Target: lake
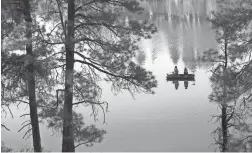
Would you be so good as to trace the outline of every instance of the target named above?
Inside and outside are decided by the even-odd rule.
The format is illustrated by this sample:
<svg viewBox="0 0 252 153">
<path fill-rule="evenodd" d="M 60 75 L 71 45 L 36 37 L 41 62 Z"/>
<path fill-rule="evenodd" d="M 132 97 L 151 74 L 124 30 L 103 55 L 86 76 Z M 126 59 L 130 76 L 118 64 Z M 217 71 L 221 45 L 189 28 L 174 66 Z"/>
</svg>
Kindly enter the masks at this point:
<svg viewBox="0 0 252 153">
<path fill-rule="evenodd" d="M 102 100 L 109 102 L 109 111 L 106 115 L 106 124 L 102 124 L 102 112 L 99 116 L 100 121 L 94 122 L 89 109 L 81 107 L 75 109 L 83 114 L 86 124 L 95 124 L 98 128 L 102 128 L 107 131 L 102 142 L 91 147 L 79 146 L 76 151 L 114 152 L 141 151 L 182 151 L 215 151 L 218 146 L 209 146 L 215 141 L 211 133 L 216 129 L 217 125 L 210 122 L 211 115 L 218 114 L 218 105 L 214 103 L 210 103 L 208 97 L 212 90 L 209 78 L 211 74 L 209 71 L 212 65 L 199 60 L 203 53 L 211 48 L 217 48 L 214 31 L 211 28 L 211 24 L 206 20 L 211 16 L 211 12 L 216 9 L 216 4 L 215 0 L 145 0 L 141 5 L 147 10 L 141 15 L 134 15 L 126 14 L 123 18 L 134 18 L 138 20 L 147 19 L 155 24 L 159 31 L 149 40 L 142 40 L 139 44 L 142 51 L 138 53 L 136 60 L 148 70 L 152 71 L 158 81 L 158 88 L 155 89 L 155 95 L 138 94 L 133 98 L 131 94 L 125 91 L 115 96 L 111 93 L 110 86 L 105 83 L 101 83 L 103 91 Z M 5 118 L 2 113 L 2 122 L 9 127 L 11 131 L 7 131 L 2 128 L 2 139 L 7 145 L 17 149 L 23 148 L 31 146 L 31 139 L 26 140 L 22 139 L 25 131 L 17 132 L 21 127 L 21 123 L 26 119 L 18 117 L 23 114 L 25 106 L 20 105 L 19 109 L 13 105 L 14 118 L 12 119 L 9 115 Z M 183 73 L 184 67 L 188 67 L 189 73 L 195 74 L 195 81 L 188 84 L 188 88 L 186 89 L 183 82 L 179 82 L 178 90 L 175 89 L 175 84 L 166 81 L 166 74 L 170 73 L 174 70 L 174 66 L 178 66 L 179 72 Z M 59 134 L 53 135 L 52 131 L 41 124 L 41 133 L 42 145 L 46 150 L 57 151 L 61 151 L 61 138 Z"/>
</svg>

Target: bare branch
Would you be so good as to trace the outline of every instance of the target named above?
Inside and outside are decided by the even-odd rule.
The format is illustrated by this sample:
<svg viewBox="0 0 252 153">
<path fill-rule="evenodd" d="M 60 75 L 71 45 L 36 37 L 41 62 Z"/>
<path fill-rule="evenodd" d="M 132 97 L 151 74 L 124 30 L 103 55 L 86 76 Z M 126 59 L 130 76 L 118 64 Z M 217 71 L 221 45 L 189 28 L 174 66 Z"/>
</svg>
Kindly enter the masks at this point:
<svg viewBox="0 0 252 153">
<path fill-rule="evenodd" d="M 63 65 L 59 65 L 52 68 L 53 69 L 62 68 L 66 66 L 66 64 L 61 64 Z"/>
<path fill-rule="evenodd" d="M 62 42 L 50 42 L 46 40 L 43 40 L 43 42 L 47 43 L 45 44 L 54 45 L 59 45 L 64 43 Z"/>
<path fill-rule="evenodd" d="M 24 139 L 27 134 L 33 129 L 31 128 L 27 130 L 22 139 Z"/>
<path fill-rule="evenodd" d="M 25 103 L 28 104 L 30 103 L 22 100 L 14 100 L 21 103 Z"/>
<path fill-rule="evenodd" d="M 7 130 L 10 131 L 9 127 L 8 129 L 4 124 L 1 124 L 1 127 L 3 127 Z"/>
<path fill-rule="evenodd" d="M 27 115 L 31 115 L 29 114 L 24 114 L 20 116 L 20 118 L 26 116 Z"/>
<path fill-rule="evenodd" d="M 10 110 L 9 106 L 7 106 L 8 109 L 13 119 L 13 115 L 11 109 Z"/>
<path fill-rule="evenodd" d="M 92 106 L 93 113 L 90 115 L 94 115 L 94 117 L 96 116 L 95 109 L 93 106 L 94 105 L 99 105 L 103 112 L 103 123 L 106 123 L 105 119 L 106 121 L 106 115 L 105 115 L 108 110 L 108 103 L 106 102 L 97 102 L 87 101 L 88 100 L 74 103 L 72 104 L 75 105 L 86 103 L 93 105 Z M 106 109 L 105 111 L 102 105 L 105 104 L 106 105 Z M 93 119 L 97 120 L 96 119 L 96 118 Z"/>
<path fill-rule="evenodd" d="M 58 108 L 59 102 L 59 98 L 58 93 L 59 91 L 63 91 L 64 92 L 66 90 L 62 89 L 57 89 L 56 92 L 57 101 L 55 109 Z"/>
<path fill-rule="evenodd" d="M 26 141 L 31 135 L 32 137 L 32 133 L 30 134 L 26 137 Z"/>
<path fill-rule="evenodd" d="M 79 10 L 83 8 L 83 6 L 86 6 L 96 2 L 98 0 L 95 0 L 88 2 L 84 4 L 80 4 L 82 5 L 80 6 L 75 9 L 75 13 Z"/>
<path fill-rule="evenodd" d="M 103 103 L 89 101 L 85 100 L 87 101 L 84 101 L 73 103 L 73 105 L 76 105 L 84 103 L 97 104 L 98 105 L 107 104 L 107 102 L 101 102 Z"/>
<path fill-rule="evenodd" d="M 74 53 L 75 53 L 81 57 L 85 60 L 86 59 L 92 63 L 93 64 L 94 64 L 98 66 L 102 66 L 108 68 L 109 68 L 109 66 L 103 65 L 100 64 L 92 60 L 92 59 L 87 57 L 80 53 L 81 52 L 74 51 Z"/>
<path fill-rule="evenodd" d="M 19 132 L 25 127 L 32 124 L 31 123 L 31 122 L 21 127 L 18 131 Z"/>
<path fill-rule="evenodd" d="M 61 24 L 61 23 L 62 22 L 58 23 L 51 29 L 50 34 Z"/>
<path fill-rule="evenodd" d="M 66 37 L 66 28 L 64 24 L 63 16 L 60 8 L 59 0 L 56 0 L 59 13 L 62 26 L 64 33 L 65 39 Z"/>
<path fill-rule="evenodd" d="M 22 123 L 20 124 L 22 125 L 27 122 L 30 122 L 30 120 L 27 120 Z"/>
<path fill-rule="evenodd" d="M 74 147 L 76 148 L 82 145 L 89 143 L 91 141 L 87 141 L 87 142 L 80 143 Z"/>
<path fill-rule="evenodd" d="M 121 78 L 130 82 L 135 85 L 136 85 L 136 83 L 128 79 L 131 79 L 129 78 L 134 79 L 132 78 L 130 77 L 132 76 L 123 76 L 114 74 L 100 68 L 96 66 L 91 63 L 84 61 L 79 60 L 75 60 L 73 61 L 77 62 L 89 65 L 99 71 L 111 76 Z"/>
</svg>

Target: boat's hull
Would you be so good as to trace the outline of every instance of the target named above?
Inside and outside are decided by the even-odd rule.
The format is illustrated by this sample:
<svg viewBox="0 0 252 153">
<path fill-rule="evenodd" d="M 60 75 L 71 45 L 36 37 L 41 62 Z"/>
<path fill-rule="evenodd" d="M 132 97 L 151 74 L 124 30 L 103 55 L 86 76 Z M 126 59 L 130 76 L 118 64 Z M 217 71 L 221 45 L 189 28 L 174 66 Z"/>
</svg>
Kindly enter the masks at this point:
<svg viewBox="0 0 252 153">
<path fill-rule="evenodd" d="M 188 75 L 180 74 L 167 74 L 166 78 L 168 82 L 169 81 L 177 81 L 175 80 L 180 81 L 185 81 L 183 80 L 193 81 L 195 76 L 194 74 L 186 74 Z"/>
</svg>

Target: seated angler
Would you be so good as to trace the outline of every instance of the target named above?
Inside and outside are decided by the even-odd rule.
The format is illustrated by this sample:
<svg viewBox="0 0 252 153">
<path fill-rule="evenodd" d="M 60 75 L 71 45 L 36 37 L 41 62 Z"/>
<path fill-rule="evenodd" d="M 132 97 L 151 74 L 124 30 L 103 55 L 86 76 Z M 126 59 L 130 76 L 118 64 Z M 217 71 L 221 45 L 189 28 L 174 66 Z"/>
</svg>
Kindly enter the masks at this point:
<svg viewBox="0 0 252 153">
<path fill-rule="evenodd" d="M 174 74 L 178 74 L 178 72 L 179 74 L 178 69 L 176 65 L 174 69 Z"/>
<path fill-rule="evenodd" d="M 188 71 L 186 67 L 184 69 L 184 75 L 188 75 Z"/>
</svg>

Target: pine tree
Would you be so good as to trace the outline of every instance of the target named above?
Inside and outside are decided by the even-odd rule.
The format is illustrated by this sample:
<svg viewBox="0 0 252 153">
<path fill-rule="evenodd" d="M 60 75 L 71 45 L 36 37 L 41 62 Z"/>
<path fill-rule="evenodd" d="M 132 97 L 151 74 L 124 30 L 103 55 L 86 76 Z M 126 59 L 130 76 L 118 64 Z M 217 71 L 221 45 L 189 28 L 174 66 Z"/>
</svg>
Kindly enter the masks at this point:
<svg viewBox="0 0 252 153">
<path fill-rule="evenodd" d="M 63 135 L 62 151 L 74 151 L 73 122 L 73 118 L 72 109 L 73 105 L 83 104 L 92 106 L 105 104 L 100 99 L 101 90 L 98 81 L 104 80 L 112 84 L 112 89 L 116 94 L 121 90 L 127 90 L 133 95 L 138 92 L 153 93 L 152 88 L 157 87 L 157 82 L 151 72 L 147 71 L 142 67 L 133 62 L 133 60 L 139 50 L 137 42 L 143 38 L 147 39 L 151 38 L 151 34 L 157 32 L 153 24 L 150 24 L 146 21 L 141 21 L 131 20 L 128 22 L 124 21 L 120 12 L 123 10 L 135 13 L 140 13 L 144 10 L 140 6 L 139 2 L 135 0 L 125 1 L 110 0 L 104 1 L 97 0 L 91 1 L 70 1 L 66 2 L 57 0 L 51 1 L 48 13 L 43 18 L 47 21 L 55 23 L 53 28 L 54 32 L 48 34 L 45 43 L 52 45 L 59 45 L 64 44 L 65 47 L 60 50 L 65 57 L 64 60 L 58 62 L 59 65 L 65 65 L 62 71 L 65 75 L 65 81 L 64 88 L 65 98 L 64 102 Z M 81 68 L 75 69 L 76 65 Z"/>
<path fill-rule="evenodd" d="M 220 46 L 220 51 L 210 49 L 206 54 L 208 59 L 216 64 L 212 71 L 213 73 L 210 79 L 212 83 L 213 92 L 209 96 L 210 101 L 218 102 L 222 111 L 221 115 L 215 115 L 216 119 L 221 121 L 221 127 L 214 131 L 218 133 L 219 137 L 216 143 L 220 145 L 220 150 L 224 152 L 227 151 L 241 151 L 242 147 L 250 141 L 251 141 L 250 136 L 237 139 L 235 135 L 230 131 L 240 132 L 242 137 L 242 133 L 250 131 L 252 127 L 246 122 L 251 113 L 250 105 L 252 84 L 251 83 L 251 73 L 250 69 L 252 65 L 250 56 L 252 52 L 251 43 L 251 32 L 249 29 L 252 19 L 252 2 L 247 0 L 241 1 L 233 0 L 229 1 L 225 0 L 226 1 L 219 1 L 219 10 L 214 13 L 214 18 L 210 20 L 216 32 L 216 39 Z"/>
</svg>

